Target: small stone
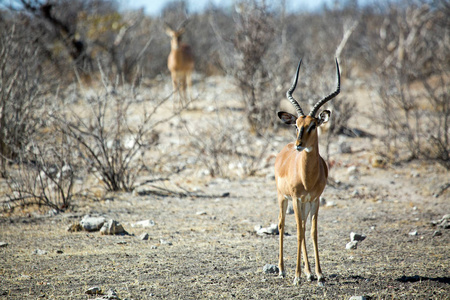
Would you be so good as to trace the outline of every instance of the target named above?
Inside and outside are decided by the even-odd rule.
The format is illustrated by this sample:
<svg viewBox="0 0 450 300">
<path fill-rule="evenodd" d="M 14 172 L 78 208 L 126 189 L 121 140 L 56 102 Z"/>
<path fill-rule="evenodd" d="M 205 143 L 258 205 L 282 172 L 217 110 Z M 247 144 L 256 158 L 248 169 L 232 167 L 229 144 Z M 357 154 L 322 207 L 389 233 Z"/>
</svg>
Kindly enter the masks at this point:
<svg viewBox="0 0 450 300">
<path fill-rule="evenodd" d="M 8 243 L 4 242 L 0 242 L 0 248 L 7 247 L 8 245 Z"/>
<path fill-rule="evenodd" d="M 263 272 L 266 274 L 279 274 L 279 270 L 278 266 L 271 264 L 265 264 L 263 268 Z"/>
<path fill-rule="evenodd" d="M 449 229 L 450 227 L 450 222 L 446 220 L 444 220 L 444 222 L 443 220 L 439 226 L 440 227 L 444 229 Z"/>
<path fill-rule="evenodd" d="M 351 231 L 350 236 L 351 241 L 362 241 L 367 237 L 364 235 L 360 234 L 352 232 Z"/>
<path fill-rule="evenodd" d="M 433 237 L 437 236 L 441 236 L 442 234 L 443 233 L 439 230 L 436 231 L 435 230 L 432 236 Z"/>
<path fill-rule="evenodd" d="M 265 227 L 259 226 L 259 228 L 255 226 L 256 232 L 259 235 L 275 235 L 279 234 L 278 225 L 273 223 L 269 227 Z"/>
<path fill-rule="evenodd" d="M 141 227 L 145 228 L 155 226 L 155 222 L 152 220 L 141 220 L 143 221 L 139 221 L 131 225 L 133 227 Z"/>
<path fill-rule="evenodd" d="M 84 230 L 89 231 L 97 231 L 101 229 L 106 220 L 104 217 L 92 217 L 89 215 L 87 215 L 83 217 L 83 218 L 80 222 L 80 224 L 83 228 Z"/>
<path fill-rule="evenodd" d="M 321 196 L 319 199 L 320 199 L 320 204 L 321 206 L 325 206 L 327 203 L 326 199 L 325 198 Z"/>
<path fill-rule="evenodd" d="M 58 254 L 62 254 L 65 253 L 61 250 L 57 250 L 56 253 Z"/>
<path fill-rule="evenodd" d="M 449 229 L 450 227 L 450 214 L 445 214 L 441 219 L 432 221 L 431 223 L 435 226 L 436 225 L 442 228 L 443 229 Z"/>
<path fill-rule="evenodd" d="M 417 230 L 413 231 L 412 231 L 408 233 L 410 236 L 417 236 L 418 234 Z"/>
<path fill-rule="evenodd" d="M 326 207 L 335 207 L 337 204 L 336 205 L 335 201 L 329 201 L 328 203 L 327 201 Z"/>
<path fill-rule="evenodd" d="M 359 172 L 356 166 L 350 166 L 349 168 L 348 166 L 347 173 L 350 175 L 355 175 L 359 173 Z"/>
<path fill-rule="evenodd" d="M 149 238 L 149 234 L 148 233 L 144 233 L 140 235 L 139 238 L 141 240 L 148 240 Z"/>
<path fill-rule="evenodd" d="M 171 246 L 172 244 L 172 242 L 162 239 L 160 239 L 160 244 L 163 245 L 167 245 Z"/>
<path fill-rule="evenodd" d="M 92 287 L 87 290 L 86 290 L 85 294 L 92 295 L 102 295 L 102 290 L 97 286 L 93 286 L 95 287 Z"/>
<path fill-rule="evenodd" d="M 207 215 L 207 212 L 203 211 L 200 211 L 196 212 L 196 215 Z"/>
<path fill-rule="evenodd" d="M 104 295 L 101 299 L 113 300 L 117 300 L 120 299 L 117 294 L 115 290 L 111 289 L 109 289 L 105 296 Z"/>
<path fill-rule="evenodd" d="M 357 249 L 358 241 L 352 241 L 346 244 L 346 249 L 348 250 Z"/>
<path fill-rule="evenodd" d="M 37 249 L 33 251 L 33 254 L 36 255 L 47 255 L 47 251 L 38 249 Z"/>
<path fill-rule="evenodd" d="M 148 290 L 144 287 L 140 288 L 140 291 L 142 292 Z"/>
<path fill-rule="evenodd" d="M 107 222 L 103 224 L 102 228 L 100 229 L 100 233 L 103 235 L 113 235 L 126 233 L 122 225 L 117 221 L 111 219 Z"/>
<path fill-rule="evenodd" d="M 363 296 L 353 296 L 348 299 L 350 300 L 367 300 L 367 297 Z"/>
</svg>

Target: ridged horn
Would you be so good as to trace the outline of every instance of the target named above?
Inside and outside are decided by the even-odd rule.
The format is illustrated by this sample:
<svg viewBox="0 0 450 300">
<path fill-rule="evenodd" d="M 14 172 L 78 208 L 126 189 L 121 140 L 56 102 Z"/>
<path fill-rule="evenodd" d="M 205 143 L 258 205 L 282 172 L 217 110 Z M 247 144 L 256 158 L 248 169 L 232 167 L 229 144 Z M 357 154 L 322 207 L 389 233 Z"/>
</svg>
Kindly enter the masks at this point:
<svg viewBox="0 0 450 300">
<path fill-rule="evenodd" d="M 335 91 L 329 95 L 317 102 L 314 106 L 309 114 L 309 116 L 315 117 L 316 114 L 320 107 L 335 97 L 340 93 L 340 73 L 339 66 L 337 58 L 336 59 L 337 79 L 337 87 Z"/>
<path fill-rule="evenodd" d="M 287 98 L 292 104 L 295 108 L 298 116 L 304 116 L 304 114 L 298 102 L 294 99 L 292 95 L 296 87 L 298 80 L 299 73 L 302 61 L 301 59 L 300 61 L 297 68 L 296 74 L 291 87 L 287 92 L 286 94 Z"/>
</svg>

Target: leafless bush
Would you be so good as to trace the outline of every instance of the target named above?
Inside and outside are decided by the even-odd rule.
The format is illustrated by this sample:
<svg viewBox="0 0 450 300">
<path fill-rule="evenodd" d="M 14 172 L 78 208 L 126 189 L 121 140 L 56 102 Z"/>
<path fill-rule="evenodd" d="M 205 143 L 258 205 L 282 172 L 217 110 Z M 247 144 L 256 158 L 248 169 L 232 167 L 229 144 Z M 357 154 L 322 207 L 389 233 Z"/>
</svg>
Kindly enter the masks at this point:
<svg viewBox="0 0 450 300">
<path fill-rule="evenodd" d="M 53 116 L 58 120 L 60 130 L 72 139 L 80 156 L 93 173 L 104 185 L 107 191 L 132 191 L 135 187 L 136 179 L 140 172 L 144 170 L 151 171 L 157 168 L 152 164 L 157 164 L 159 157 L 151 159 L 145 156 L 147 152 L 151 152 L 153 147 L 157 145 L 159 137 L 156 127 L 160 124 L 175 116 L 178 112 L 174 113 L 167 117 L 161 118 L 159 113 L 162 105 L 167 101 L 168 97 L 161 100 L 152 100 L 147 104 L 143 102 L 136 102 L 137 95 L 136 89 L 118 86 L 109 82 L 104 75 L 104 90 L 86 97 L 83 104 L 88 108 L 81 113 L 71 110 Z"/>
<path fill-rule="evenodd" d="M 235 5 L 237 12 L 234 19 L 235 25 L 235 31 L 233 39 L 226 37 L 212 20 L 211 22 L 221 45 L 221 62 L 225 71 L 236 79 L 241 93 L 247 119 L 252 131 L 258 134 L 262 134 L 266 128 L 270 128 L 274 121 L 273 112 L 267 108 L 275 106 L 274 100 L 270 91 L 271 86 L 270 81 L 275 77 L 265 62 L 267 52 L 273 40 L 275 32 L 273 17 L 264 2 L 250 1 L 240 1 Z"/>
<path fill-rule="evenodd" d="M 269 150 L 270 144 L 269 139 L 259 138 L 250 134 L 247 126 L 232 116 L 226 116 L 217 114 L 211 122 L 203 121 L 207 123 L 202 129 L 195 131 L 187 129 L 190 135 L 190 147 L 196 155 L 196 163 L 202 164 L 207 170 L 209 175 L 213 177 L 219 176 L 221 177 L 252 176 L 265 167 L 265 159 Z"/>
<path fill-rule="evenodd" d="M 42 133 L 39 139 L 33 142 L 27 150 L 22 153 L 21 161 L 11 173 L 7 181 L 9 187 L 11 191 L 8 195 L 8 207 L 13 209 L 17 206 L 23 207 L 31 205 L 46 206 L 50 207 L 59 211 L 69 207 L 75 194 L 74 187 L 77 174 L 76 170 L 79 166 L 73 153 L 73 146 L 61 133 L 53 132 Z"/>
<path fill-rule="evenodd" d="M 450 24 L 444 11 L 432 9 L 426 3 L 419 6 L 412 5 L 404 9 L 393 6 L 380 27 L 380 35 L 377 52 L 380 61 L 377 73 L 379 81 L 377 88 L 381 101 L 380 113 L 377 118 L 384 128 L 385 135 L 381 137 L 385 147 L 383 152 L 389 154 L 393 160 L 408 160 L 420 158 L 426 158 L 438 161 L 447 168 L 450 168 L 450 124 L 449 119 L 450 109 L 449 98 L 450 68 L 450 49 L 449 45 L 450 35 Z M 446 13 L 450 12 L 447 5 Z"/>
<path fill-rule="evenodd" d="M 39 117 L 43 110 L 44 98 L 41 96 L 44 94 L 46 86 L 46 80 L 39 62 L 40 56 L 40 51 L 30 39 L 30 33 L 26 31 L 20 23 L 13 22 L 9 23 L 0 22 L 0 174 L 6 177 L 6 171 L 7 161 L 11 162 L 18 158 L 35 135 L 38 128 L 42 125 L 42 121 Z"/>
</svg>

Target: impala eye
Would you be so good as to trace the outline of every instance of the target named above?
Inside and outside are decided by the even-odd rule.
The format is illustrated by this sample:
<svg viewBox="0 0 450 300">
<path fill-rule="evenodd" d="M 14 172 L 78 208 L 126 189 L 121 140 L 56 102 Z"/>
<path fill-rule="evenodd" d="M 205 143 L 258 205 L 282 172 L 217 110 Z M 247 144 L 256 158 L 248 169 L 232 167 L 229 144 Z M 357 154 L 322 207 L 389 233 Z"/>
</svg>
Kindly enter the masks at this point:
<svg viewBox="0 0 450 300">
<path fill-rule="evenodd" d="M 315 123 L 311 123 L 307 130 L 308 134 L 309 133 L 316 128 L 316 124 Z"/>
</svg>

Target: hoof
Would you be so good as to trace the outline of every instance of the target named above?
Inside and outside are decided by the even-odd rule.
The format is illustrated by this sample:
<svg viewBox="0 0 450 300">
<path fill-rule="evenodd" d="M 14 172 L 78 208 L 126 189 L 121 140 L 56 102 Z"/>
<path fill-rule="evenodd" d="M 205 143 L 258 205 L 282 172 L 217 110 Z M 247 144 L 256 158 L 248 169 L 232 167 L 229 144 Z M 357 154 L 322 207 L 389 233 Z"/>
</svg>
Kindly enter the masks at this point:
<svg viewBox="0 0 450 300">
<path fill-rule="evenodd" d="M 325 279 L 323 277 L 319 277 L 318 280 L 318 285 L 319 287 L 323 287 L 325 284 Z"/>
<path fill-rule="evenodd" d="M 306 274 L 306 279 L 309 283 L 310 282 L 314 280 L 314 276 L 311 274 Z"/>
<path fill-rule="evenodd" d="M 294 286 L 296 286 L 300 285 L 300 277 L 295 277 L 293 283 Z"/>
<path fill-rule="evenodd" d="M 286 274 L 284 271 L 280 271 L 279 274 L 279 276 L 277 277 L 281 278 L 285 278 Z"/>
</svg>

